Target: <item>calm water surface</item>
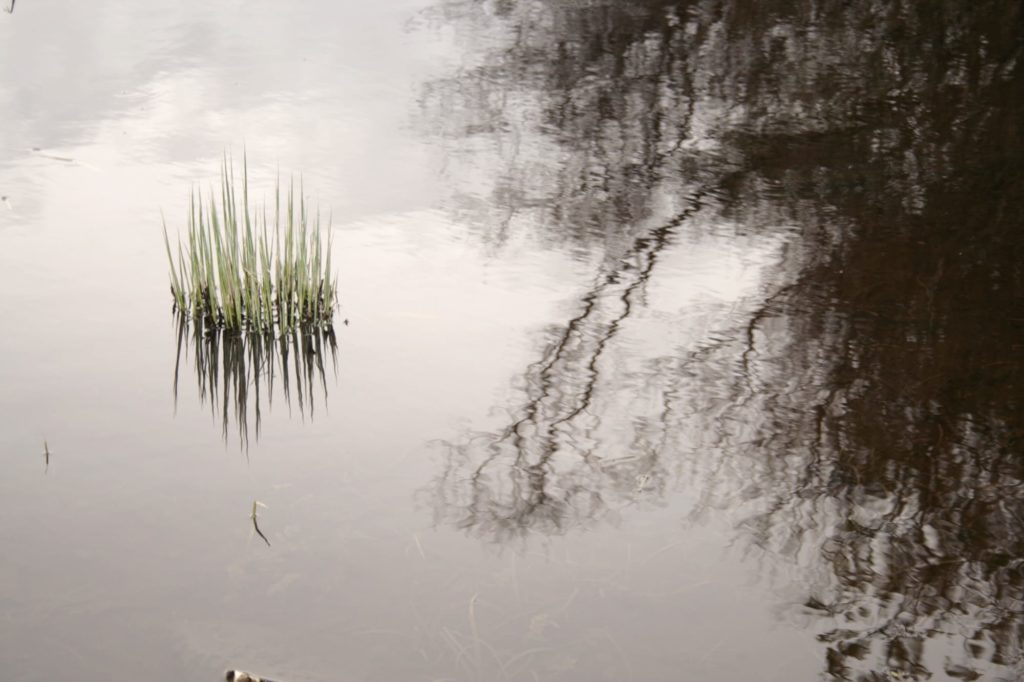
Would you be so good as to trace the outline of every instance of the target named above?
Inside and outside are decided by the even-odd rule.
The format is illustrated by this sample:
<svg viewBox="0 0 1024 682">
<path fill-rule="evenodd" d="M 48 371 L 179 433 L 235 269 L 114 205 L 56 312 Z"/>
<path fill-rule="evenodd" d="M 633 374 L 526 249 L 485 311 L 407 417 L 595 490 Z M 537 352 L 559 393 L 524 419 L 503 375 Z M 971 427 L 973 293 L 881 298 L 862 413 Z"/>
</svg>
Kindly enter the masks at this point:
<svg viewBox="0 0 1024 682">
<path fill-rule="evenodd" d="M 1019 2 L 856 3 L 597 1 L 208 3 L 22 0 L 0 18 L 0 444 L 0 678 L 13 681 L 214 680 L 229 666 L 287 681 L 1021 680 L 1024 675 L 1024 17 Z M 330 216 L 342 301 L 333 335 L 261 344 L 177 325 L 171 314 L 159 220 L 181 226 L 191 187 L 215 182 L 222 153 L 246 151 L 255 192 L 270 197 L 276 173 L 302 175 L 306 194 Z M 249 517 L 255 499 L 261 502 L 258 535 Z"/>
</svg>

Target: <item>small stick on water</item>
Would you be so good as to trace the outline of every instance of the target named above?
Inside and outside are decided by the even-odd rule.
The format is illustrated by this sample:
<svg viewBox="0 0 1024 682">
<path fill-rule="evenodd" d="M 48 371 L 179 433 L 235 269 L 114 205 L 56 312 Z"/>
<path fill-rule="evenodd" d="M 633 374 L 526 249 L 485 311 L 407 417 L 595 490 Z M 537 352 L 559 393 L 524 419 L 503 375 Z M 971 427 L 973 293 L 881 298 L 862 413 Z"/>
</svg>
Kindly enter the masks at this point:
<svg viewBox="0 0 1024 682">
<path fill-rule="evenodd" d="M 268 539 L 260 529 L 258 525 L 257 507 L 267 508 L 267 505 L 254 499 L 251 514 L 251 520 L 255 531 L 267 545 L 269 548 L 271 545 Z M 267 679 L 262 682 L 272 682 Z M 258 682 L 258 678 L 251 678 Z"/>
<path fill-rule="evenodd" d="M 41 157 L 66 163 L 73 164 L 77 161 L 73 158 L 49 154 L 44 152 L 40 147 L 32 147 L 31 150 Z"/>
<path fill-rule="evenodd" d="M 45 464 L 44 473 L 48 472 L 48 468 L 50 456 L 50 452 L 48 448 L 48 443 L 44 438 L 44 458 Z"/>
</svg>

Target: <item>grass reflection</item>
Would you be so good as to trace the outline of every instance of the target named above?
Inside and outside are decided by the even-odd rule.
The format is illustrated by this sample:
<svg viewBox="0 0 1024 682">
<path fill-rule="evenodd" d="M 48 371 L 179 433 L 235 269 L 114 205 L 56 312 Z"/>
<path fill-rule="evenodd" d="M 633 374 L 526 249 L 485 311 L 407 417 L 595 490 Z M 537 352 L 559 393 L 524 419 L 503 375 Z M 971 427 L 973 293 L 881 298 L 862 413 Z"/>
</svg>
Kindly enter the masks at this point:
<svg viewBox="0 0 1024 682">
<path fill-rule="evenodd" d="M 220 419 L 223 437 L 226 443 L 233 425 L 241 446 L 248 448 L 251 428 L 256 439 L 261 433 L 263 410 L 272 406 L 275 398 L 283 399 L 290 414 L 295 406 L 303 419 L 313 417 L 318 399 L 326 403 L 328 393 L 327 380 L 327 364 L 335 375 L 337 370 L 337 340 L 332 328 L 309 327 L 293 329 L 280 335 L 232 332 L 177 313 L 175 317 L 177 336 L 173 389 L 176 407 L 183 365 L 191 364 L 201 402 L 209 405 L 212 416 Z"/>
</svg>

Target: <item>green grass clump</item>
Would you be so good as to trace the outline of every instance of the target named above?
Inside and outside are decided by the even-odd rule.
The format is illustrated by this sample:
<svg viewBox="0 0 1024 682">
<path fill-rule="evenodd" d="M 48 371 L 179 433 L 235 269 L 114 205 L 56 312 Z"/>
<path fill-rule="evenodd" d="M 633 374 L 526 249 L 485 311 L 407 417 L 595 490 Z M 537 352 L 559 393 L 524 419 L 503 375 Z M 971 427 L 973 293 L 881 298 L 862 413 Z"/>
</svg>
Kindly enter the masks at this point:
<svg viewBox="0 0 1024 682">
<path fill-rule="evenodd" d="M 165 244 L 170 265 L 170 281 L 175 309 L 193 319 L 200 319 L 206 324 L 227 329 L 269 333 L 277 326 L 282 333 L 301 326 L 330 326 L 336 304 L 337 282 L 331 279 L 331 240 L 329 230 L 326 246 L 321 238 L 319 212 L 311 220 L 300 187 L 297 206 L 293 182 L 288 185 L 286 205 L 282 207 L 280 180 L 276 185 L 273 217 L 268 219 L 266 205 L 255 211 L 250 206 L 247 172 L 247 161 L 243 160 L 240 203 L 237 196 L 233 164 L 225 158 L 222 164 L 219 201 L 212 187 L 205 205 L 200 192 L 194 192 L 190 198 L 187 241 L 183 244 L 179 237 L 176 262 L 164 223 Z"/>
</svg>

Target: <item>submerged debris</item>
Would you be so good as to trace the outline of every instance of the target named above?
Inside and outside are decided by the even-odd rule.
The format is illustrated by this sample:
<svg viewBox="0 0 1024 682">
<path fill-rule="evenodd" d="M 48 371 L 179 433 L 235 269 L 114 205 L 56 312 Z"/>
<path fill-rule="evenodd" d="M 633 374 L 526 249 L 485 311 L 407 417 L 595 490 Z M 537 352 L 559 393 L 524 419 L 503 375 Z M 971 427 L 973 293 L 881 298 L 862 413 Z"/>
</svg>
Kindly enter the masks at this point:
<svg viewBox="0 0 1024 682">
<path fill-rule="evenodd" d="M 226 682 L 276 682 L 264 677 L 260 677 L 249 673 L 237 670 L 228 670 L 225 674 L 225 678 Z"/>
</svg>

